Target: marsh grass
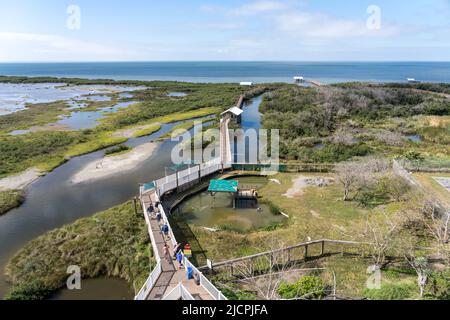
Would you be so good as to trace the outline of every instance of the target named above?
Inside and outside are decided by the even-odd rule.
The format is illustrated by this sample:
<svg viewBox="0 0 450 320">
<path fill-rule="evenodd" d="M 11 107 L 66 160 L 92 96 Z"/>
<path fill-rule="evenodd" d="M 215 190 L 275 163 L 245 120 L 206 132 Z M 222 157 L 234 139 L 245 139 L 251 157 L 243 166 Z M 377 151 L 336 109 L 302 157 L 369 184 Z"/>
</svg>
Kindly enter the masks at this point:
<svg viewBox="0 0 450 320">
<path fill-rule="evenodd" d="M 159 129 L 160 131 L 162 126 L 159 124 L 153 124 L 147 128 L 139 130 L 138 129 L 135 133 L 134 131 L 133 137 L 137 138 L 151 135 L 159 131 Z"/>
<path fill-rule="evenodd" d="M 6 298 L 16 299 L 20 297 L 24 299 L 31 298 L 36 299 L 47 298 L 49 294 L 64 287 L 68 276 L 66 272 L 69 266 L 74 265 L 80 266 L 83 278 L 92 278 L 105 276 L 122 278 L 139 290 L 150 273 L 153 261 L 151 257 L 151 247 L 144 219 L 140 214 L 136 215 L 131 202 L 123 204 L 88 218 L 84 218 L 64 227 L 51 231 L 28 243 L 9 261 L 5 273 L 13 286 Z"/>
<path fill-rule="evenodd" d="M 117 146 L 112 148 L 105 151 L 105 156 L 115 156 L 127 153 L 131 151 L 133 149 L 125 145 L 119 145 Z"/>
<path fill-rule="evenodd" d="M 12 209 L 17 207 L 21 205 L 25 200 L 25 195 L 23 191 L 19 190 L 7 190 L 5 191 L 0 191 L 0 215 L 4 214 Z"/>
</svg>

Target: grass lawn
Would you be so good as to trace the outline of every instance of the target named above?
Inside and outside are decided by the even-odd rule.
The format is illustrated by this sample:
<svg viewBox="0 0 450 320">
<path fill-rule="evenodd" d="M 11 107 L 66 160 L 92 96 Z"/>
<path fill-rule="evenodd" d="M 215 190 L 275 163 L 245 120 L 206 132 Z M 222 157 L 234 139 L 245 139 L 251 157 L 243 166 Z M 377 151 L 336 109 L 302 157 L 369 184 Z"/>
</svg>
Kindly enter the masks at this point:
<svg viewBox="0 0 450 320">
<path fill-rule="evenodd" d="M 293 186 L 293 180 L 300 176 L 305 177 L 334 177 L 331 175 L 306 173 L 302 174 L 281 173 L 269 178 L 279 179 L 281 185 L 271 182 L 259 191 L 260 201 L 267 202 L 291 217 L 284 226 L 256 230 L 244 233 L 226 230 L 213 233 L 209 232 L 198 226 L 185 224 L 183 233 L 191 244 L 197 256 L 197 263 L 204 266 L 206 257 L 216 262 L 253 254 L 271 249 L 270 243 L 276 242 L 280 246 L 287 246 L 308 241 L 308 237 L 314 240 L 322 239 L 347 240 L 358 240 L 358 234 L 363 232 L 367 215 L 381 215 L 382 210 L 388 213 L 403 209 L 415 204 L 413 199 L 407 202 L 392 202 L 372 209 L 366 208 L 355 202 L 342 202 L 342 190 L 339 184 L 332 184 L 327 187 L 308 187 L 303 190 L 303 194 L 288 199 L 284 194 Z M 327 267 L 336 272 L 339 292 L 343 296 L 360 297 L 364 295 L 365 284 L 368 277 L 366 270 L 372 264 L 370 259 L 365 259 L 360 256 L 347 256 L 343 257 L 339 255 L 308 262 L 308 266 L 315 267 Z M 339 248 L 329 248 L 334 252 L 341 252 Z M 315 249 L 311 248 L 312 255 Z"/>
<path fill-rule="evenodd" d="M 414 177 L 421 183 L 424 188 L 443 202 L 450 206 L 450 192 L 446 189 L 433 178 L 436 177 L 446 177 L 450 178 L 450 173 L 413 173 Z"/>
</svg>

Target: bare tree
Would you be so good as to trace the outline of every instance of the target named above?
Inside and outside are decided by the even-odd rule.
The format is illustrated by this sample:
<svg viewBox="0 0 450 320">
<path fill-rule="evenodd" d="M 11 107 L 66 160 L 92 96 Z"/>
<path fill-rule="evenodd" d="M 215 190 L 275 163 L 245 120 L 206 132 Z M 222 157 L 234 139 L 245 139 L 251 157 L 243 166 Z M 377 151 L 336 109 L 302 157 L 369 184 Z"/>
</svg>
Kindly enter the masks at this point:
<svg viewBox="0 0 450 320">
<path fill-rule="evenodd" d="M 450 262 L 450 247 L 449 243 L 450 221 L 450 209 L 442 207 L 433 200 L 431 199 L 425 200 L 422 208 L 422 212 L 424 216 L 424 222 L 429 232 L 433 237 L 436 241 L 437 249 L 442 258 L 446 260 L 448 265 Z"/>
<path fill-rule="evenodd" d="M 427 258 L 422 256 L 416 256 L 413 252 L 409 253 L 411 254 L 405 255 L 405 258 L 409 264 L 415 271 L 417 275 L 417 281 L 419 288 L 419 294 L 421 298 L 425 295 L 424 294 L 425 288 L 428 282 L 428 278 L 431 272 L 429 268 L 429 266 Z"/>
<path fill-rule="evenodd" d="M 379 269 L 386 263 L 386 259 L 387 253 L 396 247 L 397 233 L 401 224 L 397 216 L 392 218 L 383 211 L 383 219 L 377 219 L 372 216 L 367 216 L 365 233 L 363 235 L 365 240 L 369 243 L 370 251 L 375 267 Z"/>
<path fill-rule="evenodd" d="M 233 265 L 233 275 L 238 278 L 240 283 L 247 289 L 256 293 L 261 298 L 267 300 L 278 300 L 279 296 L 277 292 L 281 284 L 286 281 L 289 273 L 294 268 L 288 263 L 287 252 L 279 251 L 271 255 L 267 255 L 248 260 L 244 260 Z M 268 251 L 274 251 L 285 246 L 272 238 Z"/>
<path fill-rule="evenodd" d="M 343 185 L 344 191 L 343 201 L 349 201 L 350 193 L 358 189 L 362 177 L 362 173 L 360 170 L 360 166 L 355 162 L 346 162 L 344 163 L 336 164 L 335 171 L 338 181 Z"/>
<path fill-rule="evenodd" d="M 430 220 L 426 223 L 429 230 L 439 244 L 444 245 L 449 243 L 450 212 L 450 209 L 440 209 L 439 205 L 434 201 L 429 199 L 424 202 L 422 210 L 425 216 Z"/>
<path fill-rule="evenodd" d="M 344 188 L 344 192 L 343 201 L 349 201 L 350 193 L 355 192 L 356 194 L 366 186 L 379 180 L 382 176 L 386 175 L 389 169 L 389 165 L 386 160 L 378 158 L 368 158 L 358 161 L 351 161 L 337 164 L 335 167 L 335 172 L 338 180 Z"/>
</svg>

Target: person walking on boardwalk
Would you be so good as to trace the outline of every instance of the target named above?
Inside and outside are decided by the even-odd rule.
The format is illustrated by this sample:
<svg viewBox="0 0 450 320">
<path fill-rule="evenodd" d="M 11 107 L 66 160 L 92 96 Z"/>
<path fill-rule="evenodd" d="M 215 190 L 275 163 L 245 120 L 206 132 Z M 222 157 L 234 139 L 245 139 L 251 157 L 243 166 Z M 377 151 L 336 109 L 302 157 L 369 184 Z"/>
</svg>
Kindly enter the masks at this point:
<svg viewBox="0 0 450 320">
<path fill-rule="evenodd" d="M 181 249 L 182 245 L 179 243 L 177 243 L 174 248 L 174 252 L 173 257 L 175 261 L 177 258 L 177 253 L 182 250 Z"/>
<path fill-rule="evenodd" d="M 166 261 L 170 263 L 171 261 L 171 259 L 168 244 L 167 246 L 167 242 L 164 246 L 163 251 L 164 259 L 165 257 Z"/>
<path fill-rule="evenodd" d="M 162 215 L 160 211 L 158 210 L 156 210 L 156 219 L 159 225 L 162 219 Z"/>
<path fill-rule="evenodd" d="M 166 239 L 169 239 L 169 227 L 167 223 L 165 223 L 162 228 L 163 229 L 161 229 Z"/>
<path fill-rule="evenodd" d="M 179 268 L 180 270 L 183 269 L 184 265 L 183 264 L 183 255 L 181 251 L 180 249 L 176 255 L 176 259 L 179 265 Z"/>
</svg>

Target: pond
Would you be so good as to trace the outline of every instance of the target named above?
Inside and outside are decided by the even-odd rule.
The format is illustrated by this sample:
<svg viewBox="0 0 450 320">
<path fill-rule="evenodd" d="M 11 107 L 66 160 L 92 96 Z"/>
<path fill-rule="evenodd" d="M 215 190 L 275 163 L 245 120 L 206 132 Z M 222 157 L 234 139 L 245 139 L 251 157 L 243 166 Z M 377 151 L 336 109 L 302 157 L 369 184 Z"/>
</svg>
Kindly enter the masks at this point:
<svg viewBox="0 0 450 320">
<path fill-rule="evenodd" d="M 132 92 L 145 89 L 145 87 L 138 87 L 111 85 L 67 85 L 63 83 L 49 83 L 27 84 L 22 84 L 0 83 L 0 115 L 4 115 L 20 111 L 26 109 L 27 104 L 49 103 L 59 101 L 64 101 L 72 99 L 80 100 L 101 101 L 110 101 L 110 97 L 105 95 L 109 94 L 125 92 Z"/>
<path fill-rule="evenodd" d="M 171 92 L 166 96 L 173 97 L 185 97 L 189 94 L 182 92 Z"/>
<path fill-rule="evenodd" d="M 92 95 L 88 96 L 84 96 L 76 98 L 75 99 L 75 100 L 80 101 L 86 101 L 103 102 L 110 101 L 113 99 L 109 96 L 97 95 Z"/>
<path fill-rule="evenodd" d="M 96 111 L 78 111 L 72 112 L 69 116 L 65 116 L 56 122 L 48 124 L 50 127 L 61 128 L 64 130 L 79 130 L 90 129 L 94 128 L 99 124 L 99 120 L 103 119 L 107 113 L 114 113 L 122 109 L 124 109 L 137 102 L 133 101 L 130 101 L 128 102 L 120 102 L 110 107 L 100 108 Z M 16 130 L 9 133 L 9 134 L 14 136 L 28 134 L 34 130 Z M 77 109 L 82 108 L 88 105 L 82 104 L 77 104 L 71 100 L 72 106 L 68 109 Z"/>
<path fill-rule="evenodd" d="M 213 196 L 206 191 L 193 196 L 181 204 L 172 212 L 190 224 L 192 224 L 203 227 L 219 229 L 229 229 L 241 231 L 246 231 L 285 222 L 286 218 L 272 209 L 269 205 L 251 200 L 238 200 L 235 208 L 233 208 L 233 195 L 226 193 L 218 193 Z M 260 189 L 269 182 L 266 177 L 239 177 L 235 180 L 238 180 L 241 187 L 252 189 Z"/>
<path fill-rule="evenodd" d="M 409 135 L 408 134 L 407 139 L 412 142 L 419 143 L 423 141 L 422 136 L 415 134 L 417 135 Z"/>
<path fill-rule="evenodd" d="M 53 296 L 51 300 L 115 300 L 113 301 L 122 300 L 131 300 L 134 298 L 134 294 L 128 283 L 124 280 L 116 278 L 99 278 L 95 279 L 85 279 L 81 281 L 81 290 L 73 290 L 63 289 L 59 291 Z"/>
</svg>

